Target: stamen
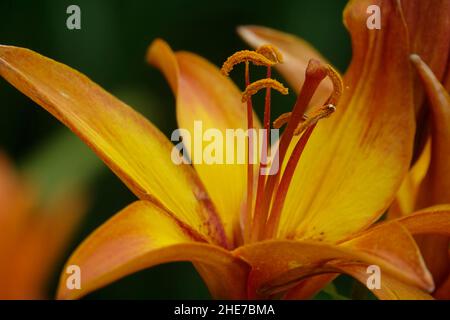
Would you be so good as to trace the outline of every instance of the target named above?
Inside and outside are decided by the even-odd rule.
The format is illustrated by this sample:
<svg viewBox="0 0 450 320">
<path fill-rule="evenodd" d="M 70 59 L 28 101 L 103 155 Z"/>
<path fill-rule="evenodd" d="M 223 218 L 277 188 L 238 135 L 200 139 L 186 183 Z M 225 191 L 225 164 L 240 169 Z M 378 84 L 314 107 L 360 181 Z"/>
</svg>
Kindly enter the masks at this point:
<svg viewBox="0 0 450 320">
<path fill-rule="evenodd" d="M 254 138 L 252 133 L 253 125 L 253 109 L 251 97 L 261 88 L 267 88 L 266 101 L 266 111 L 267 109 L 267 95 L 270 95 L 270 88 L 272 87 L 282 92 L 287 91 L 281 84 L 273 80 L 275 82 L 266 81 L 250 84 L 250 75 L 249 66 L 250 62 L 256 65 L 266 66 L 268 69 L 268 78 L 271 78 L 271 66 L 277 63 L 281 56 L 275 48 L 267 46 L 261 49 L 263 54 L 253 51 L 248 50 L 238 51 L 227 59 L 222 66 L 221 71 L 224 75 L 228 76 L 231 71 L 237 63 L 245 62 L 245 90 L 243 94 L 242 101 L 247 103 L 247 113 L 248 141 L 247 188 L 247 207 L 245 213 L 243 211 L 244 241 L 248 240 L 250 236 L 253 208 L 253 148 Z M 270 98 L 268 103 L 270 104 Z"/>
<path fill-rule="evenodd" d="M 267 58 L 275 63 L 283 63 L 283 57 L 281 53 L 275 46 L 268 44 L 259 47 L 256 51 L 258 53 L 263 55 Z"/>
<path fill-rule="evenodd" d="M 276 90 L 280 92 L 281 94 L 286 95 L 289 93 L 288 89 L 282 84 L 276 80 L 270 78 L 266 78 L 254 82 L 247 86 L 245 90 L 242 95 L 242 102 L 246 102 L 249 98 L 250 97 L 255 94 L 260 90 L 264 88 L 271 88 Z"/>
<path fill-rule="evenodd" d="M 233 69 L 235 65 L 244 62 L 251 62 L 256 65 L 261 66 L 271 66 L 277 63 L 273 62 L 263 55 L 254 51 L 247 50 L 243 50 L 235 53 L 228 58 L 224 63 L 221 69 L 222 74 L 228 76 Z"/>
<path fill-rule="evenodd" d="M 261 159 L 259 166 L 258 173 L 258 180 L 255 204 L 261 203 L 264 195 L 264 190 L 266 179 L 265 175 L 261 174 L 262 170 L 265 170 L 267 166 L 267 155 L 269 146 L 271 141 L 269 137 L 270 128 L 271 110 L 271 86 L 266 89 L 265 101 L 264 116 L 263 124 L 264 122 L 265 135 L 262 142 Z M 272 56 L 272 61 L 279 60 L 283 60 L 280 52 L 274 47 L 270 45 L 261 46 L 257 51 L 267 56 Z M 266 78 L 271 78 L 272 74 L 272 70 L 269 65 L 267 68 L 267 74 Z M 252 221 L 252 225 L 254 225 L 256 221 Z"/>
<path fill-rule="evenodd" d="M 248 241 L 250 234 L 250 224 L 252 220 L 253 204 L 253 182 L 254 180 L 253 175 L 254 171 L 253 164 L 253 145 L 254 141 L 253 132 L 253 106 L 251 97 L 247 101 L 247 121 L 248 137 L 247 174 L 247 204 L 246 211 L 244 214 L 244 233 L 244 241 Z M 245 84 L 247 90 L 250 84 L 250 74 L 249 61 L 245 61 Z"/>
</svg>

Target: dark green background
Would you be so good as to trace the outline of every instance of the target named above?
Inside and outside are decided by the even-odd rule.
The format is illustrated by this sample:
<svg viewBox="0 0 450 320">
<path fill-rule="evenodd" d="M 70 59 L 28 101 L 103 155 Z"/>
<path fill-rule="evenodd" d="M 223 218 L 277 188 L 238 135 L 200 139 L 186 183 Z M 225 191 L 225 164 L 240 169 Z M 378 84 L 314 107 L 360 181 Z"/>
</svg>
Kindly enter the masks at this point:
<svg viewBox="0 0 450 320">
<path fill-rule="evenodd" d="M 306 39 L 322 52 L 338 69 L 345 70 L 351 55 L 349 38 L 342 22 L 342 11 L 347 1 L 341 0 L 225 1 L 195 1 L 191 0 L 139 1 L 100 0 L 70 1 L 41 0 L 37 1 L 13 0 L 0 0 L 0 43 L 26 47 L 62 62 L 82 72 L 123 100 L 143 113 L 167 134 L 176 127 L 174 112 L 174 99 L 162 76 L 155 70 L 146 65 L 144 58 L 147 47 L 154 38 L 161 37 L 168 41 L 175 50 L 181 49 L 196 52 L 219 66 L 232 52 L 246 47 L 235 32 L 236 26 L 244 24 L 259 24 L 294 33 Z M 50 193 L 57 187 L 56 180 L 82 180 L 89 188 L 92 199 L 92 206 L 73 243 L 72 249 L 87 235 L 109 217 L 132 201 L 134 197 L 113 174 L 109 172 L 78 139 L 46 112 L 42 110 L 4 81 L 0 79 L 0 146 L 22 169 L 35 175 Z M 164 265 L 138 273 L 92 294 L 87 298 L 207 298 L 209 294 L 192 267 L 188 263 Z M 82 29 L 73 31 L 66 29 L 66 8 L 71 4 L 80 5 L 82 14 Z M 279 113 L 288 109 L 294 97 L 282 98 L 274 97 L 274 108 Z M 63 260 L 55 271 L 55 279 L 49 290 L 53 293 Z"/>
</svg>

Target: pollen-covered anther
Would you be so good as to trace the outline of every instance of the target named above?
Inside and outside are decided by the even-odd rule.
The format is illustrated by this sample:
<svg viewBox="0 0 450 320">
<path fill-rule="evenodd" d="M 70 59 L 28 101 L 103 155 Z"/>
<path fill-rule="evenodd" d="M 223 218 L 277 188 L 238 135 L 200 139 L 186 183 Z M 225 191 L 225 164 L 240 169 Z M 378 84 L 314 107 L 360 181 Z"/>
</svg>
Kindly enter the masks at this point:
<svg viewBox="0 0 450 320">
<path fill-rule="evenodd" d="M 332 81 L 333 87 L 333 91 L 326 103 L 329 104 L 336 106 L 338 103 L 341 96 L 342 96 L 343 90 L 344 84 L 343 86 L 343 81 L 340 75 L 334 68 L 329 65 L 327 65 L 327 75 L 330 79 Z"/>
<path fill-rule="evenodd" d="M 278 129 L 280 128 L 289 122 L 292 113 L 290 112 L 286 112 L 288 113 L 284 113 L 278 117 L 274 122 L 273 120 L 273 128 Z"/>
<path fill-rule="evenodd" d="M 294 135 L 299 135 L 305 131 L 308 128 L 317 123 L 321 119 L 329 117 L 330 115 L 336 111 L 336 109 L 335 105 L 331 104 L 327 104 L 314 110 L 303 118 L 304 120 L 303 122 L 298 125 L 294 133 Z"/>
<path fill-rule="evenodd" d="M 261 54 L 270 60 L 275 63 L 283 63 L 283 56 L 279 50 L 274 46 L 270 44 L 266 44 L 261 46 L 255 51 L 260 54 Z"/>
<path fill-rule="evenodd" d="M 278 129 L 279 129 L 290 121 L 292 113 L 293 112 L 286 112 L 288 113 L 284 113 L 277 118 L 273 123 L 273 128 Z M 302 119 L 304 120 L 308 119 L 308 116 L 304 114 Z"/>
<path fill-rule="evenodd" d="M 272 61 L 263 55 L 255 51 L 247 50 L 243 50 L 235 53 L 228 58 L 224 63 L 221 69 L 222 74 L 228 76 L 234 67 L 236 65 L 243 62 L 251 62 L 256 65 L 261 66 L 265 66 L 269 67 L 277 63 Z"/>
<path fill-rule="evenodd" d="M 288 89 L 282 84 L 276 80 L 270 78 L 266 78 L 254 82 L 247 86 L 245 90 L 242 94 L 242 102 L 246 102 L 249 98 L 255 94 L 260 90 L 266 88 L 271 88 L 276 90 L 282 94 L 285 95 L 289 94 L 288 93 Z"/>
</svg>

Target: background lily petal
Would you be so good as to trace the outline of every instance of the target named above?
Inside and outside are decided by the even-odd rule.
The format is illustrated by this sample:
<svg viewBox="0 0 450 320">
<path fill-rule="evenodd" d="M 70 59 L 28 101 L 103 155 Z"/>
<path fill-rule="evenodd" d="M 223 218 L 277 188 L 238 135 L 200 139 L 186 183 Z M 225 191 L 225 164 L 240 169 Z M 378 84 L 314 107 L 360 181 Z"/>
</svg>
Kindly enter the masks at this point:
<svg viewBox="0 0 450 320">
<path fill-rule="evenodd" d="M 6 156 L 0 153 L 0 293 L 0 299 L 43 299 L 48 298 L 47 291 L 52 274 L 56 269 L 56 264 L 66 249 L 76 229 L 87 210 L 88 200 L 81 187 L 69 189 L 66 183 L 54 183 L 59 187 L 58 192 L 53 192 L 52 196 L 46 197 L 46 201 L 40 201 L 39 184 L 34 181 L 30 181 L 28 175 L 17 172 Z"/>
<path fill-rule="evenodd" d="M 4 252 L 11 245 L 11 241 L 17 237 L 18 230 L 15 226 L 21 225 L 27 218 L 26 211 L 32 207 L 32 195 L 26 192 L 26 187 L 20 179 L 9 160 L 4 154 L 0 152 L 0 224 L 2 227 L 2 232 L 0 232 L 0 252 Z M 3 261 L 0 255 L 0 270 L 7 262 Z"/>
<path fill-rule="evenodd" d="M 18 240 L 22 234 L 22 226 L 26 225 L 29 210 L 33 207 L 33 198 L 13 168 L 8 158 L 2 153 L 0 153 L 0 226 L 1 230 L 0 235 L 0 282 L 2 285 L 0 288 L 0 298 L 11 298 L 12 296 L 8 283 L 11 279 L 10 271 L 11 271 L 10 253 L 14 250 Z"/>
<path fill-rule="evenodd" d="M 30 212 L 27 221 L 19 226 L 14 226 L 22 233 L 16 244 L 9 248 L 6 265 L 5 276 L 0 292 L 0 297 L 8 299 L 43 299 L 48 298 L 45 294 L 48 289 L 49 282 L 56 269 L 55 263 L 61 258 L 61 254 L 66 248 L 75 230 L 86 212 L 87 206 L 86 196 L 73 193 L 69 196 L 59 197 L 51 204 L 46 206 L 44 212 Z M 4 289 L 6 296 L 1 294 Z"/>
<path fill-rule="evenodd" d="M 209 244 L 196 242 L 186 227 L 182 227 L 166 212 L 150 202 L 146 201 L 138 201 L 125 208 L 104 224 L 83 242 L 73 254 L 66 265 L 78 265 L 81 270 L 81 290 L 69 290 L 66 286 L 67 274 L 63 273 L 60 281 L 58 299 L 72 299 L 80 297 L 127 275 L 158 264 L 177 261 L 191 261 L 203 263 L 209 268 L 209 275 L 213 274 L 221 279 L 221 287 L 213 292 L 219 292 L 223 295 L 215 298 L 243 298 L 246 293 L 246 285 L 247 265 L 242 261 L 223 249 Z M 208 285 L 216 285 L 220 282 L 216 281 Z"/>
<path fill-rule="evenodd" d="M 143 117 L 132 109 L 105 91 L 85 76 L 66 66 L 26 49 L 0 45 L 0 74 L 13 85 L 47 110 L 83 139 L 127 185 L 139 198 L 156 200 L 185 223 L 189 224 L 197 231 L 222 243 L 225 242 L 219 219 L 212 209 L 209 199 L 193 170 L 188 165 L 176 166 L 171 160 L 171 151 L 172 145 L 162 133 Z"/>
</svg>

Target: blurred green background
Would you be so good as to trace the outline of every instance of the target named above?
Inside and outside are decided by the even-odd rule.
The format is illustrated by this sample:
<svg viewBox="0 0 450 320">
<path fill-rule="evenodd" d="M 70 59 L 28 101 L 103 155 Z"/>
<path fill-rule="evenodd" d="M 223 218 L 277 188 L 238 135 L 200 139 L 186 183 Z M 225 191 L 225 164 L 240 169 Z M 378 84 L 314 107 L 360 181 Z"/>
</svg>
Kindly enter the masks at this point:
<svg viewBox="0 0 450 320">
<path fill-rule="evenodd" d="M 342 13 L 346 0 L 211 1 L 201 0 L 128 1 L 116 0 L 55 1 L 51 0 L 0 0 L 0 43 L 29 48 L 66 64 L 84 73 L 109 91 L 144 114 L 165 133 L 169 134 L 176 126 L 173 97 L 161 74 L 143 61 L 147 46 L 157 37 L 167 40 L 173 48 L 196 52 L 219 66 L 232 52 L 246 47 L 234 31 L 238 25 L 257 24 L 271 27 L 299 35 L 311 43 L 340 70 L 345 70 L 351 55 L 350 42 L 342 21 Z M 115 213 L 135 199 L 122 183 L 73 135 L 55 119 L 4 81 L 0 79 L 0 149 L 9 155 L 21 169 L 36 177 L 48 194 L 58 187 L 57 181 L 81 181 L 91 194 L 92 205 L 72 244 L 71 250 L 86 236 Z M 190 264 L 178 263 L 160 266 L 140 272 L 92 294 L 86 298 L 209 298 L 207 290 Z M 75 3 L 81 7 L 82 30 L 66 29 L 66 7 Z M 274 95 L 274 107 L 278 114 L 289 109 L 295 97 L 281 98 Z M 59 273 L 70 249 L 55 270 L 55 277 L 48 289 L 53 296 Z M 351 289 L 347 279 L 338 279 L 337 284 L 342 295 Z M 327 294 L 322 293 L 321 298 L 327 298 Z"/>
</svg>

